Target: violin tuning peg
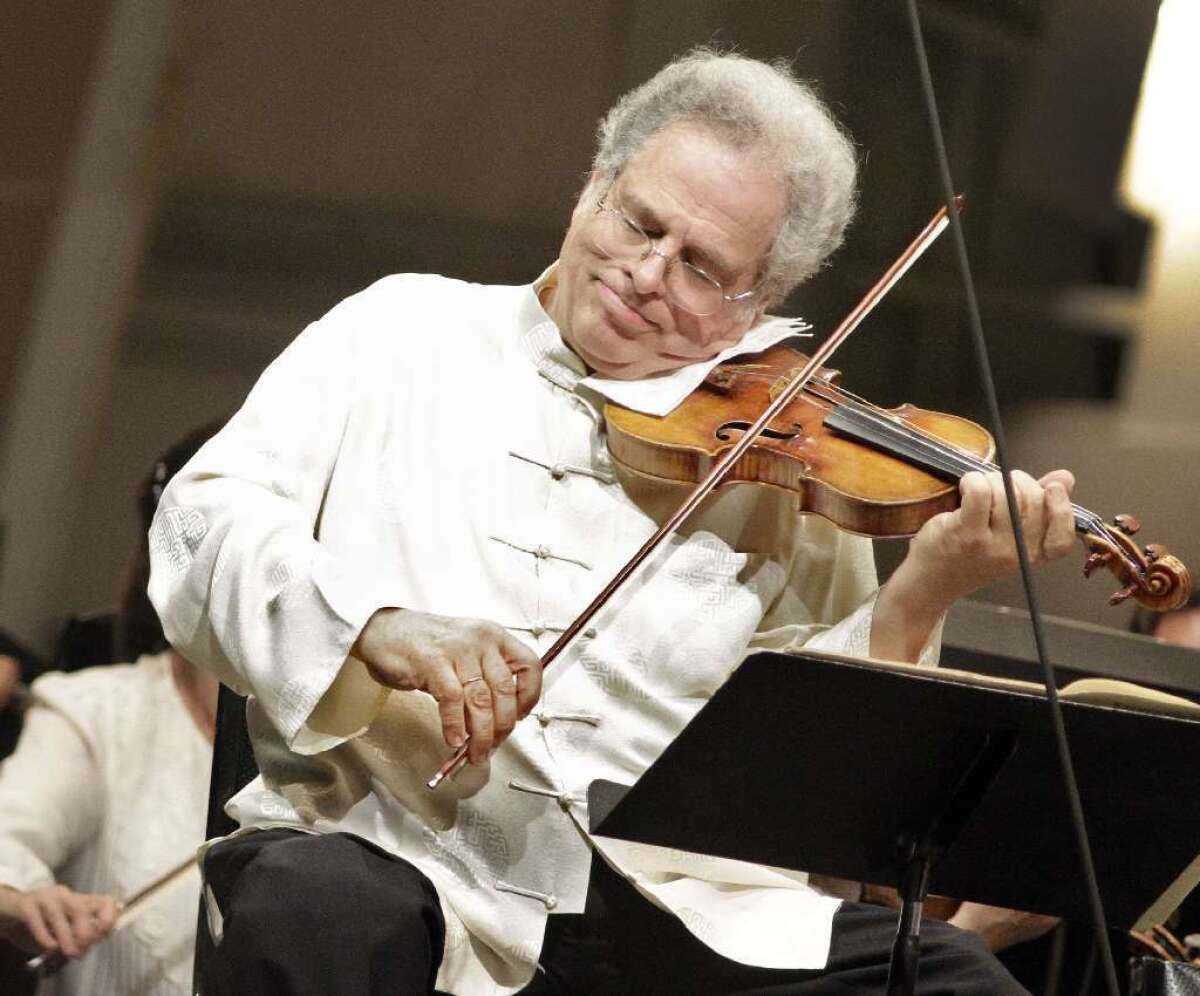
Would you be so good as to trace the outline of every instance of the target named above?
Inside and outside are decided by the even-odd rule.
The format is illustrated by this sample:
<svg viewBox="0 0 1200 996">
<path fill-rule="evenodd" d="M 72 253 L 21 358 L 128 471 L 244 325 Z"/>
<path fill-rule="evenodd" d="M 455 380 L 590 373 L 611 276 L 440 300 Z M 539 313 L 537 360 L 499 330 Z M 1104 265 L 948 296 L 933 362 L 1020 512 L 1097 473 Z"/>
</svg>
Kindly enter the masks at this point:
<svg viewBox="0 0 1200 996">
<path fill-rule="evenodd" d="M 1131 583 L 1120 589 L 1109 597 L 1109 605 L 1114 606 L 1123 602 L 1134 595 L 1138 590 L 1138 585 L 1132 581 Z"/>
<path fill-rule="evenodd" d="M 1083 576 L 1088 579 L 1098 568 L 1103 567 L 1112 561 L 1113 557 L 1110 552 L 1094 552 L 1088 555 L 1083 566 Z"/>
<path fill-rule="evenodd" d="M 1153 543 L 1147 545 L 1143 551 L 1144 555 L 1148 561 L 1154 561 L 1168 554 L 1167 547 L 1160 544 Z"/>
<path fill-rule="evenodd" d="M 1127 535 L 1132 536 L 1140 530 L 1140 522 L 1136 517 L 1123 513 L 1115 516 L 1113 520 L 1115 526 Z"/>
</svg>

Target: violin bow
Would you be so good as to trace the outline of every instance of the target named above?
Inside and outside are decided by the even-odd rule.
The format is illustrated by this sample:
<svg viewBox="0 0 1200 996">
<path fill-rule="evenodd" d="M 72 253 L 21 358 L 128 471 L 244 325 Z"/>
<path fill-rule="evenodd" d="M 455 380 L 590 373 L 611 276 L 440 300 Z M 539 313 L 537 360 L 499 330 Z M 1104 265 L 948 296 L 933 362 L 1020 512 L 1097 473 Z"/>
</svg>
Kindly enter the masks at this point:
<svg viewBox="0 0 1200 996">
<path fill-rule="evenodd" d="M 825 362 L 949 225 L 949 215 L 963 210 L 962 197 L 952 197 L 947 205 L 939 209 L 919 234 L 813 354 L 788 385 L 733 446 L 728 449 L 676 510 L 616 574 L 586 608 L 563 632 L 541 658 L 543 669 L 549 666 L 634 572 L 718 485 L 768 424 L 799 394 Z M 431 790 L 460 770 L 467 761 L 467 746 L 464 742 L 425 785 Z"/>
<path fill-rule="evenodd" d="M 961 222 L 956 212 L 950 212 L 950 223 L 958 266 L 967 302 L 971 334 L 980 380 L 987 403 L 1021 574 L 1030 614 L 1036 651 L 1041 666 L 1059 763 L 1087 893 L 1094 934 L 1110 996 L 1120 995 L 1094 863 L 1065 729 L 1053 671 L 1047 655 L 1041 614 L 1037 603 L 1028 552 L 1011 477 L 1011 469 L 988 352 Z M 955 193 L 917 6 L 917 0 L 905 0 L 945 202 L 949 206 L 955 202 Z"/>
</svg>

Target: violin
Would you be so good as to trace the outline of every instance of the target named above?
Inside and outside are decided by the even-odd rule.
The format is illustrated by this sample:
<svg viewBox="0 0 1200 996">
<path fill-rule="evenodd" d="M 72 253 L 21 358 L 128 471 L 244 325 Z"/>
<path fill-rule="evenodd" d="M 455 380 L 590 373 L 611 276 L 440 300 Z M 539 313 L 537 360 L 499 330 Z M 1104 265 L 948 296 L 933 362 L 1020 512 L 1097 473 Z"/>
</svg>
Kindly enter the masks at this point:
<svg viewBox="0 0 1200 996">
<path fill-rule="evenodd" d="M 739 482 L 755 482 L 797 494 L 801 511 L 820 515 L 845 530 L 877 538 L 912 536 L 931 516 L 958 507 L 958 480 L 969 471 L 993 471 L 994 440 L 986 429 L 964 418 L 905 405 L 884 410 L 840 387 L 840 372 L 819 366 L 800 392 L 776 414 L 726 472 L 718 488 Z M 696 484 L 790 383 L 809 358 L 788 344 L 779 344 L 756 356 L 729 360 L 713 369 L 698 388 L 668 415 L 657 418 L 608 402 L 604 408 L 610 453 L 619 465 L 637 477 Z M 1151 609 L 1166 611 L 1183 605 L 1191 591 L 1189 569 L 1158 543 L 1140 547 L 1132 538 L 1140 526 L 1132 515 L 1117 515 L 1110 525 L 1095 513 L 1073 503 L 1075 527 L 1089 553 L 1083 568 L 1086 577 L 1103 565 L 1114 573 L 1122 586 L 1109 599 L 1115 605 L 1131 597 Z"/>
</svg>

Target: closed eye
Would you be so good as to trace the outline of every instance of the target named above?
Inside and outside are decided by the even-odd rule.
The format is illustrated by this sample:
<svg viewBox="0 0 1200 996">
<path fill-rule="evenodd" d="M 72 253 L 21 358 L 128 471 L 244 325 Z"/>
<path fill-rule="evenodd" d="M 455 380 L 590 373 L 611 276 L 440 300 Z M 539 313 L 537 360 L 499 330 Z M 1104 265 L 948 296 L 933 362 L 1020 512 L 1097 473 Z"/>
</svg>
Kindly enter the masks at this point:
<svg viewBox="0 0 1200 996">
<path fill-rule="evenodd" d="M 707 276 L 728 287 L 735 280 L 729 274 L 721 269 L 717 264 L 702 253 L 688 253 L 687 262 L 695 268 L 700 270 Z"/>
<path fill-rule="evenodd" d="M 644 234 L 648 234 L 645 229 L 621 213 L 620 217 L 623 224 L 627 231 L 640 237 Z"/>
<path fill-rule="evenodd" d="M 658 241 L 667 234 L 660 220 L 649 207 L 639 202 L 635 196 L 626 195 L 623 207 L 629 215 L 623 215 L 628 223 L 631 219 L 650 240 Z M 727 266 L 715 259 L 712 254 L 702 249 L 686 247 L 680 257 L 726 287 L 737 280 Z"/>
<path fill-rule="evenodd" d="M 648 223 L 639 219 L 636 223 L 643 233 L 651 239 L 656 241 L 662 238 L 665 233 L 660 226 L 653 222 Z"/>
</svg>

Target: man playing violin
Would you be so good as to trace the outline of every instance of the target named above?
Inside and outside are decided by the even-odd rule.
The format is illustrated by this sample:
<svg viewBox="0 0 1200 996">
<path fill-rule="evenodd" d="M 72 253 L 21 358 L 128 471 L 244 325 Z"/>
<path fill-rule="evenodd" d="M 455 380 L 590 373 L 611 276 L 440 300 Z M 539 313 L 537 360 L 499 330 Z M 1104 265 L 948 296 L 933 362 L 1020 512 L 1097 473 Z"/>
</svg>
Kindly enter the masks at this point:
<svg viewBox="0 0 1200 996">
<path fill-rule="evenodd" d="M 168 487 L 151 532 L 152 595 L 175 646 L 251 697 L 249 722 L 262 775 L 230 803 L 246 832 L 211 846 L 204 861 L 218 943 L 213 991 L 313 993 L 858 992 L 882 991 L 895 915 L 827 894 L 799 873 L 590 838 L 585 787 L 598 776 L 629 783 L 647 768 L 751 649 L 801 647 L 934 664 L 942 615 L 955 600 L 1016 568 L 1001 481 L 974 473 L 963 479 L 961 508 L 929 520 L 886 585 L 877 590 L 870 541 L 842 533 L 777 492 L 736 485 L 711 498 L 542 677 L 539 657 L 681 498 L 673 488 L 632 479 L 605 451 L 603 399 L 661 415 L 732 351 L 763 349 L 791 331 L 765 315 L 838 247 L 854 206 L 855 152 L 822 103 L 785 68 L 701 50 L 678 60 L 620 100 L 601 123 L 599 149 L 555 264 L 530 287 L 486 287 L 418 274 L 387 278 L 346 301 L 305 331 L 264 374 L 240 412 Z M 930 923 L 923 938 L 920 992 L 1020 992 L 974 933 Z M 1014 478 L 1033 560 L 1062 557 L 1074 541 L 1068 472 Z M 992 939 L 1014 919 L 966 904 L 960 919 Z M 431 793 L 424 782 L 465 741 L 471 765 Z"/>
</svg>

